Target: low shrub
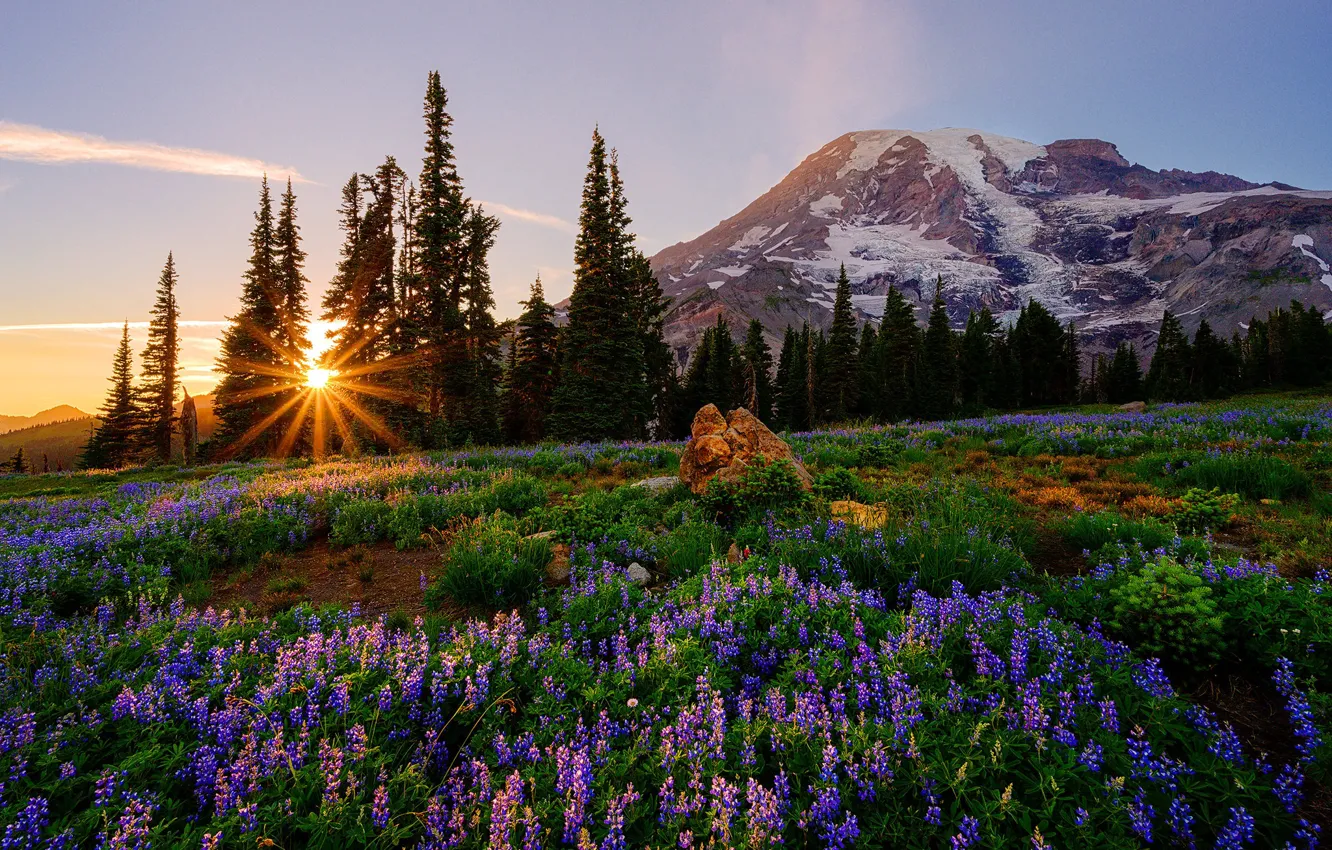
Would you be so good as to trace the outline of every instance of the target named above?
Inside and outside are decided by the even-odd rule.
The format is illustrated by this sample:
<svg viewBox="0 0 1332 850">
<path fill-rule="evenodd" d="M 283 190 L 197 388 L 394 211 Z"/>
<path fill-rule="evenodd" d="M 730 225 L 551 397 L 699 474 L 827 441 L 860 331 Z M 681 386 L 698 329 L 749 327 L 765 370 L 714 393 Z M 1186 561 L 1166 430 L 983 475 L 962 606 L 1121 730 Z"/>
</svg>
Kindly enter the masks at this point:
<svg viewBox="0 0 1332 850">
<path fill-rule="evenodd" d="M 1219 659 L 1222 648 L 1224 619 L 1219 612 L 1210 585 L 1186 566 L 1167 555 L 1127 576 L 1123 582 L 1110 590 L 1111 603 L 1109 629 L 1143 654 L 1158 656 L 1172 666 L 1186 669 L 1193 663 L 1213 663 Z"/>
<path fill-rule="evenodd" d="M 866 488 L 862 481 L 853 473 L 843 467 L 836 467 L 815 477 L 813 486 L 815 494 L 827 500 L 841 500 L 848 499 L 862 502 L 866 497 Z"/>
<path fill-rule="evenodd" d="M 710 480 L 698 501 L 705 514 L 715 517 L 720 521 L 729 524 L 739 520 L 748 520 L 768 514 L 787 515 L 800 511 L 809 504 L 810 496 L 791 463 L 785 459 L 771 462 L 759 454 L 736 479 L 723 481 L 719 477 Z"/>
<path fill-rule="evenodd" d="M 1175 536 L 1173 529 L 1157 521 L 1149 520 L 1134 521 L 1109 511 L 1096 513 L 1076 513 L 1057 527 L 1060 536 L 1071 548 L 1083 552 L 1095 553 L 1110 544 L 1138 545 L 1143 549 L 1149 551 L 1166 546 Z"/>
<path fill-rule="evenodd" d="M 1191 488 L 1185 494 L 1170 517 L 1182 530 L 1198 532 L 1221 528 L 1228 524 L 1231 515 L 1238 501 L 1238 497 L 1233 494 L 1223 494 L 1216 487 L 1207 492 L 1197 488 Z"/>
<path fill-rule="evenodd" d="M 331 544 L 345 547 L 376 542 L 388 534 L 390 517 L 394 509 L 386 502 L 376 499 L 357 499 L 349 502 L 338 511 L 331 524 L 329 538 Z"/>
<path fill-rule="evenodd" d="M 491 521 L 472 526 L 459 534 L 445 555 L 445 569 L 442 575 L 427 591 L 426 602 L 433 607 L 440 607 L 446 595 L 463 604 L 506 607 L 524 604 L 540 589 L 546 567 L 553 557 L 553 546 L 547 538 L 522 538 L 509 523 Z"/>
</svg>

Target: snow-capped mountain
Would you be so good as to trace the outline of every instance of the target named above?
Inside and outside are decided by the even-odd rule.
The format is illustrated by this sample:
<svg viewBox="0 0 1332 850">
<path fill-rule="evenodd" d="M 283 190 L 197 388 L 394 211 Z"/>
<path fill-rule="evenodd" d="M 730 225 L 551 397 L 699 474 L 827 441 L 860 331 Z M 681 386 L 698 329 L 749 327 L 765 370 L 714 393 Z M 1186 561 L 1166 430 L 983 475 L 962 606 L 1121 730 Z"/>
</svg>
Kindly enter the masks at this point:
<svg viewBox="0 0 1332 850">
<path fill-rule="evenodd" d="M 1035 297 L 1062 319 L 1076 323 L 1090 352 L 1106 351 L 1125 338 L 1150 351 L 1162 312 L 1172 308 L 1191 330 L 1204 315 L 1223 336 L 1293 299 L 1332 312 L 1332 192 L 1303 191 L 1281 183 L 1260 185 L 1215 172 L 1155 171 L 1127 162 L 1112 144 L 1098 140 L 1060 140 L 1044 146 L 974 130 L 951 128 L 926 132 L 883 130 L 849 133 L 825 145 L 751 205 L 694 240 L 668 247 L 651 260 L 672 303 L 666 334 L 682 360 L 706 327 L 722 312 L 738 333 L 750 317 L 758 317 L 776 342 L 787 325 L 828 324 L 839 266 L 845 263 L 862 317 L 879 317 L 889 286 L 896 286 L 918 305 L 928 304 L 939 276 L 954 324 L 960 327 L 969 310 L 987 306 L 1002 320 L 1011 319 L 1024 302 Z"/>
</svg>

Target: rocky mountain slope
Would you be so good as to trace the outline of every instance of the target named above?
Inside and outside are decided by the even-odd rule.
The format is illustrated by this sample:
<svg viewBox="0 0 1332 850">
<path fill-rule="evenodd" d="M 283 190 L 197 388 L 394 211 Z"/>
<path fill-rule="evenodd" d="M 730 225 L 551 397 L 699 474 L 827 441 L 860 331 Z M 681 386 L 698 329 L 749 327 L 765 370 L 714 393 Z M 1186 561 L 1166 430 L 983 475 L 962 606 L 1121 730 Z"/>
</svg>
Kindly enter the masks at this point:
<svg viewBox="0 0 1332 850">
<path fill-rule="evenodd" d="M 970 310 L 988 306 L 1002 319 L 1011 319 L 1026 300 L 1037 298 L 1063 320 L 1076 322 L 1090 352 L 1109 350 L 1125 338 L 1150 351 L 1163 310 L 1173 309 L 1191 330 L 1204 315 L 1223 336 L 1293 299 L 1332 312 L 1332 192 L 1305 191 L 1280 183 L 1260 185 L 1217 172 L 1157 171 L 1127 162 L 1111 143 L 1093 139 L 1061 140 L 1044 146 L 974 130 L 951 128 L 926 132 L 883 130 L 849 133 L 825 145 L 750 206 L 693 240 L 668 247 L 651 260 L 672 305 L 666 335 L 683 361 L 702 331 L 724 313 L 738 334 L 750 317 L 759 317 L 775 343 L 787 325 L 829 323 L 838 268 L 845 263 L 862 319 L 880 316 L 888 287 L 897 286 L 917 305 L 927 305 L 940 275 L 951 318 L 959 328 Z"/>
</svg>

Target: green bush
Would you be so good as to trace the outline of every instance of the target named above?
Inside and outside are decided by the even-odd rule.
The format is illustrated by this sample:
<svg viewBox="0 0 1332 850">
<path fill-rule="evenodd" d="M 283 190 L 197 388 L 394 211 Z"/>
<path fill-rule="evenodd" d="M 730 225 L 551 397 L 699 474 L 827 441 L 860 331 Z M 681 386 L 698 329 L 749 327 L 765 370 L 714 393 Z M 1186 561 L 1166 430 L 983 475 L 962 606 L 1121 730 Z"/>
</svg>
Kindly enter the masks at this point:
<svg viewBox="0 0 1332 850">
<path fill-rule="evenodd" d="M 1219 612 L 1210 587 L 1202 578 L 1174 559 L 1166 556 L 1130 575 L 1120 584 L 1110 589 L 1111 605 L 1109 627 L 1113 632 L 1143 654 L 1157 656 L 1175 668 L 1197 663 L 1213 663 L 1219 659 L 1223 644 L 1224 619 Z"/>
<path fill-rule="evenodd" d="M 776 514 L 788 514 L 800 511 L 809 505 L 810 496 L 791 463 L 783 459 L 772 463 L 760 454 L 741 473 L 736 479 L 724 481 L 717 477 L 709 481 L 698 501 L 704 513 L 725 522 L 761 517 L 770 511 Z"/>
<path fill-rule="evenodd" d="M 1174 479 L 1184 486 L 1205 489 L 1218 489 L 1224 492 L 1240 494 L 1251 499 L 1280 499 L 1305 496 L 1310 491 L 1310 481 L 1305 473 L 1281 458 L 1265 455 L 1243 455 L 1227 454 L 1214 457 L 1205 457 L 1175 471 Z"/>
<path fill-rule="evenodd" d="M 487 522 L 467 529 L 458 535 L 445 556 L 445 573 L 427 590 L 426 603 L 438 608 L 446 596 L 464 604 L 505 607 L 524 604 L 540 589 L 545 570 L 553 555 L 553 546 L 547 538 L 523 538 L 508 523 Z"/>
<path fill-rule="evenodd" d="M 384 501 L 376 499 L 357 499 L 349 502 L 338 511 L 331 525 L 329 539 L 331 544 L 343 547 L 374 543 L 388 534 L 390 519 L 394 509 Z"/>
<path fill-rule="evenodd" d="M 1172 513 L 1172 518 L 1182 530 L 1200 532 L 1225 526 L 1239 499 L 1233 494 L 1222 494 L 1216 487 L 1207 492 L 1197 488 L 1190 488 L 1182 498 L 1180 507 Z"/>
<path fill-rule="evenodd" d="M 496 510 L 501 510 L 517 518 L 545 504 L 548 497 L 547 489 L 543 483 L 530 475 L 518 474 L 507 474 L 498 478 L 488 487 L 477 490 L 471 494 L 471 513 L 478 516 L 491 514 Z"/>
<path fill-rule="evenodd" d="M 828 500 L 836 500 L 849 499 L 859 501 L 864 501 L 866 489 L 864 485 L 858 477 L 844 467 L 836 467 L 817 476 L 814 480 L 814 492 L 819 496 Z"/>
</svg>

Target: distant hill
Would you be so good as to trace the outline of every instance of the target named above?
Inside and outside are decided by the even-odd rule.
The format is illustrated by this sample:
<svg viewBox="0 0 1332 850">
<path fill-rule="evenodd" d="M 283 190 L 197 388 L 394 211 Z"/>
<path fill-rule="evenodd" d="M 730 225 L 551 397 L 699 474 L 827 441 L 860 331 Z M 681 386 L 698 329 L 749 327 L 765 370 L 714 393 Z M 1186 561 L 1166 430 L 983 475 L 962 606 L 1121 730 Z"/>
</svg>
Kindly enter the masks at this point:
<svg viewBox="0 0 1332 850">
<path fill-rule="evenodd" d="M 92 430 L 96 428 L 99 420 L 71 406 L 62 405 L 29 417 L 0 416 L 0 464 L 6 462 L 22 447 L 34 471 L 42 472 L 42 456 L 46 455 L 50 470 L 73 468 Z M 200 441 L 208 439 L 217 425 L 213 411 L 213 395 L 195 396 Z M 179 453 L 179 436 L 174 450 Z M 180 411 L 181 405 L 177 404 L 176 411 Z"/>
<path fill-rule="evenodd" d="M 0 415 L 0 434 L 58 422 L 90 418 L 90 414 L 68 405 L 60 405 L 30 416 Z"/>
<path fill-rule="evenodd" d="M 91 431 L 98 420 L 86 415 L 82 418 L 33 426 L 0 434 L 0 463 L 6 462 L 22 447 L 27 457 L 32 471 L 42 472 L 43 455 L 45 455 L 51 471 L 73 468 Z"/>
</svg>

